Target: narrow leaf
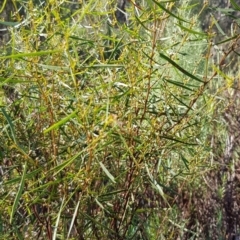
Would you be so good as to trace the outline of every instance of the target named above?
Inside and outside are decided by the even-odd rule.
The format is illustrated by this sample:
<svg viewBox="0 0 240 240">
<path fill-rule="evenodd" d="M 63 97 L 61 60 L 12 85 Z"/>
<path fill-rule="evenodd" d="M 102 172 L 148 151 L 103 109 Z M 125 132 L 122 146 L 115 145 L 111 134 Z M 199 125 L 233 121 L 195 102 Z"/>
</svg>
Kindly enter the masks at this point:
<svg viewBox="0 0 240 240">
<path fill-rule="evenodd" d="M 84 148 L 84 150 L 78 153 L 69 159 L 60 164 L 50 170 L 53 172 L 53 176 L 55 176 L 70 164 L 76 159 L 80 156 L 82 155 L 85 150 Z"/>
<path fill-rule="evenodd" d="M 11 137 L 13 141 L 17 144 L 17 141 L 15 135 L 14 126 L 12 121 L 10 117 L 7 113 L 4 108 L 1 108 L 1 110 L 7 121 L 8 122 L 11 134 Z"/>
<path fill-rule="evenodd" d="M 14 55 L 1 56 L 0 59 L 15 59 L 25 57 L 33 57 L 45 55 L 61 52 L 63 50 L 51 50 L 47 51 L 42 51 L 36 52 L 26 53 L 12 54 Z"/>
<path fill-rule="evenodd" d="M 143 23 L 137 16 L 136 14 L 135 17 L 135 18 L 140 25 L 145 29 L 148 31 L 150 31 Z"/>
<path fill-rule="evenodd" d="M 233 8 L 239 11 L 240 11 L 240 5 L 239 5 L 234 1 L 236 0 L 230 0 L 231 4 L 232 4 Z"/>
<path fill-rule="evenodd" d="M 60 220 L 60 217 L 63 209 L 65 198 L 66 197 L 63 197 L 59 211 L 57 217 L 54 229 L 52 240 L 56 240 L 57 238 L 57 232 Z"/>
<path fill-rule="evenodd" d="M 184 106 L 188 109 L 191 109 L 191 107 L 190 107 L 186 104 L 179 98 L 173 94 L 171 94 L 172 96 Z"/>
<path fill-rule="evenodd" d="M 102 162 L 99 162 L 100 165 L 102 169 L 109 178 L 113 183 L 116 183 L 112 174 L 110 173 Z"/>
<path fill-rule="evenodd" d="M 96 64 L 94 65 L 84 66 L 84 68 L 120 68 L 124 67 L 124 65 L 114 64 Z"/>
<path fill-rule="evenodd" d="M 185 27 L 180 24 L 175 24 L 178 26 L 182 29 L 190 33 L 195 34 L 202 36 L 207 36 L 207 34 L 200 32 L 195 31 L 191 29 Z"/>
<path fill-rule="evenodd" d="M 14 200 L 13 206 L 12 209 L 10 216 L 10 224 L 12 224 L 13 218 L 16 211 L 17 207 L 19 203 L 20 198 L 21 198 L 25 182 L 26 173 L 27 169 L 27 163 L 24 164 L 24 169 L 21 180 L 18 191 Z"/>
<path fill-rule="evenodd" d="M 163 54 L 161 53 L 159 53 L 160 57 L 166 60 L 167 61 L 175 67 L 184 74 L 191 78 L 203 83 L 204 81 L 197 77 L 193 75 L 184 69 L 171 59 Z"/>
<path fill-rule="evenodd" d="M 149 177 L 150 181 L 154 187 L 159 193 L 166 203 L 169 205 L 169 204 L 165 196 L 163 189 L 154 178 L 152 174 L 151 174 L 147 165 L 148 164 L 145 164 L 145 168 Z"/>
<path fill-rule="evenodd" d="M 179 20 L 180 21 L 187 22 L 187 21 L 177 16 L 167 9 L 162 5 L 158 2 L 154 0 L 152 0 L 153 2 L 163 10 L 173 17 Z"/>
<path fill-rule="evenodd" d="M 181 153 L 181 158 L 186 168 L 189 170 L 188 164 L 189 166 L 189 162 Z"/>
<path fill-rule="evenodd" d="M 124 37 L 124 34 L 122 37 L 117 43 L 115 47 L 112 51 L 111 54 L 108 59 L 107 63 L 109 64 L 114 55 L 117 51 L 119 48 L 120 44 L 121 44 Z"/>
<path fill-rule="evenodd" d="M 174 85 L 185 89 L 191 91 L 195 91 L 191 88 L 187 86 L 189 85 L 187 83 L 186 85 L 180 82 L 169 79 L 166 79 L 164 80 Z"/>
<path fill-rule="evenodd" d="M 11 22 L 3 21 L 5 22 L 0 21 L 0 24 L 7 26 L 13 27 L 19 24 L 18 22 Z"/>
<path fill-rule="evenodd" d="M 38 168 L 38 169 L 31 172 L 27 174 L 26 173 L 25 179 L 31 179 L 37 175 L 38 173 L 42 171 L 42 168 Z M 17 178 L 13 178 L 3 183 L 3 185 L 7 185 L 11 184 L 11 185 L 16 183 L 20 181 L 21 177 L 15 177 Z"/>
<path fill-rule="evenodd" d="M 49 65 L 41 64 L 37 64 L 40 66 L 44 69 L 46 69 L 58 71 L 70 71 L 70 68 L 69 67 L 57 66 Z"/>
<path fill-rule="evenodd" d="M 238 36 L 239 35 L 235 35 L 235 36 L 228 38 L 215 44 L 216 45 L 221 45 L 222 44 L 230 41 L 237 38 Z"/>
<path fill-rule="evenodd" d="M 71 234 L 73 226 L 74 226 L 75 220 L 77 216 L 78 211 L 80 203 L 80 199 L 77 203 L 76 207 L 75 208 L 73 216 L 71 222 L 67 236 L 67 240 L 68 240 Z"/>
<path fill-rule="evenodd" d="M 164 135 L 162 135 L 159 137 L 163 138 L 176 142 L 182 143 L 188 145 L 199 145 L 195 143 L 186 142 L 180 139 L 175 138 L 170 136 Z"/>
<path fill-rule="evenodd" d="M 50 127 L 44 130 L 44 134 L 45 134 L 52 130 L 57 129 L 64 124 L 69 121 L 74 117 L 75 117 L 77 112 L 79 111 L 77 110 L 75 110 L 75 111 L 67 116 L 61 120 L 54 124 Z"/>
<path fill-rule="evenodd" d="M 220 26 L 217 21 L 212 14 L 211 15 L 213 19 L 214 23 L 221 34 L 225 36 L 226 35 Z"/>
<path fill-rule="evenodd" d="M 115 234 L 114 230 L 111 228 L 107 227 L 107 225 L 103 222 L 99 221 L 96 217 L 93 217 L 85 213 L 80 211 L 81 215 L 82 215 L 86 218 L 88 219 L 95 224 L 99 226 L 103 229 L 108 231 L 109 233 L 113 233 Z"/>
</svg>

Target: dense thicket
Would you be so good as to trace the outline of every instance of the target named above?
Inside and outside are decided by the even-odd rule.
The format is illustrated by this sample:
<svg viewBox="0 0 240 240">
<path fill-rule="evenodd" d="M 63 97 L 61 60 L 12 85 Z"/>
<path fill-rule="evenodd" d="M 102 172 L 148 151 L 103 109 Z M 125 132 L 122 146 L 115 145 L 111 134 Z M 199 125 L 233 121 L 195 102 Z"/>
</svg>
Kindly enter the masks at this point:
<svg viewBox="0 0 240 240">
<path fill-rule="evenodd" d="M 239 232 L 239 163 L 238 159 L 239 145 L 239 109 L 238 105 L 239 73 L 230 67 L 232 56 L 239 56 L 239 37 L 237 25 L 229 32 L 215 18 L 202 30 L 201 17 L 211 12 L 216 16 L 218 10 L 224 13 L 223 9 L 215 9 L 195 1 L 182 0 L 177 2 L 148 0 L 135 1 L 19 1 L 6 1 L 2 0 L 1 30 L 0 122 L 0 172 L 1 176 L 0 195 L 0 238 L 5 239 L 196 239 L 237 239 Z M 233 17 L 238 13 L 238 6 L 235 1 L 231 0 L 230 11 Z M 215 32 L 220 32 L 217 39 Z"/>
</svg>

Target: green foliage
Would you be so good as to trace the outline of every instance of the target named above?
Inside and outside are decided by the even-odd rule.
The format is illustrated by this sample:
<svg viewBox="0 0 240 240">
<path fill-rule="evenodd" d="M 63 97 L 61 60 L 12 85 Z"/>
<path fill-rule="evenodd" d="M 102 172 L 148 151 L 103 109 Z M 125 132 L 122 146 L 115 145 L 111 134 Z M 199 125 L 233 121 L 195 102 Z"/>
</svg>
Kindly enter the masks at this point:
<svg viewBox="0 0 240 240">
<path fill-rule="evenodd" d="M 211 88 L 215 75 L 219 72 L 216 68 L 212 71 L 210 67 L 211 33 L 203 33 L 198 26 L 197 17 L 189 13 L 195 5 L 189 6 L 189 1 L 181 0 L 176 7 L 175 1 L 158 2 L 154 0 L 138 1 L 138 5 L 132 2 L 126 5 L 128 16 L 128 23 L 119 24 L 115 14 L 115 5 L 110 1 L 88 1 L 74 2 L 51 0 L 39 6 L 31 1 L 18 1 L 27 13 L 21 25 L 10 28 L 11 38 L 0 57 L 0 63 L 2 67 L 0 82 L 2 87 L 0 116 L 1 124 L 0 135 L 1 139 L 0 154 L 2 181 L 0 189 L 1 199 L 0 217 L 0 236 L 9 239 L 29 239 L 37 237 L 41 239 L 183 239 L 195 239 L 200 234 L 197 230 L 197 221 L 192 225 L 190 215 L 196 209 L 189 209 L 184 205 L 184 201 L 190 203 L 206 191 L 203 174 L 211 168 L 210 155 L 211 151 L 209 138 L 213 116 L 216 112 L 215 87 Z"/>
</svg>

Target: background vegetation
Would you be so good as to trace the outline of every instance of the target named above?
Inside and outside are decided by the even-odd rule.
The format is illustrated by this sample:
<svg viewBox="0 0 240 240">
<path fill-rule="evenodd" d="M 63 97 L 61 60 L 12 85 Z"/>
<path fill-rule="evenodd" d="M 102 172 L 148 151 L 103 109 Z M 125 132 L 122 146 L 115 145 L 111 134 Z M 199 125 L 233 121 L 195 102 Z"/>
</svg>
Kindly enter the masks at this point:
<svg viewBox="0 0 240 240">
<path fill-rule="evenodd" d="M 231 56 L 238 55 L 239 37 L 237 24 L 231 33 L 225 33 L 214 17 L 206 32 L 201 30 L 199 19 L 209 6 L 205 4 L 201 5 L 189 0 L 173 1 L 142 0 L 137 2 L 113 1 L 18 1 L 1 1 L 2 27 L 6 28 L 1 36 L 0 121 L 0 170 L 1 176 L 0 197 L 0 239 L 196 239 L 237 239 L 239 228 L 239 173 L 238 152 L 239 140 L 238 73 L 231 71 Z M 221 39 L 213 44 L 215 31 L 223 32 Z M 240 8 L 235 1 L 231 0 L 231 11 L 237 12 Z M 11 13 L 11 19 L 6 17 L 6 11 Z"/>
</svg>

